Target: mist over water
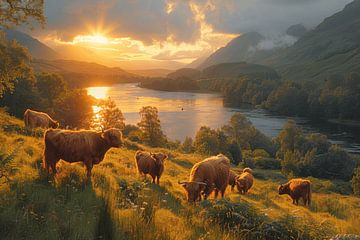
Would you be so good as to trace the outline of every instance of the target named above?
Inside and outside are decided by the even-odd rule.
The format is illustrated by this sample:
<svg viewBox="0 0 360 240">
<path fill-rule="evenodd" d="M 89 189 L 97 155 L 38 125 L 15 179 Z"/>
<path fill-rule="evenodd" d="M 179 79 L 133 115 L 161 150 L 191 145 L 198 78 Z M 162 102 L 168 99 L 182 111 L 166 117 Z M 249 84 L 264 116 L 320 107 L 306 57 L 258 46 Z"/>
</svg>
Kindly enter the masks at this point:
<svg viewBox="0 0 360 240">
<path fill-rule="evenodd" d="M 224 107 L 221 94 L 205 93 L 173 92 L 169 92 L 146 89 L 138 87 L 137 84 L 118 84 L 110 87 L 98 87 L 88 88 L 89 94 L 99 98 L 109 97 L 114 100 L 123 113 L 126 120 L 126 124 L 132 124 L 136 125 L 140 119 L 139 110 L 144 106 L 154 106 L 158 108 L 162 128 L 165 134 L 172 140 L 184 140 L 186 136 L 194 137 L 201 126 L 208 126 L 212 128 L 217 128 L 222 126 L 227 123 L 232 115 L 236 112 L 240 112 L 246 115 L 250 119 L 254 126 L 265 134 L 270 137 L 276 137 L 289 118 L 287 117 L 270 114 L 265 111 L 260 109 L 244 108 L 234 108 Z M 300 118 L 293 118 L 306 132 L 319 132 L 328 136 L 331 141 L 342 146 L 351 152 L 355 152 L 360 153 L 360 128 L 347 127 L 336 124 L 332 124 L 325 122 L 313 122 L 309 120 Z"/>
</svg>

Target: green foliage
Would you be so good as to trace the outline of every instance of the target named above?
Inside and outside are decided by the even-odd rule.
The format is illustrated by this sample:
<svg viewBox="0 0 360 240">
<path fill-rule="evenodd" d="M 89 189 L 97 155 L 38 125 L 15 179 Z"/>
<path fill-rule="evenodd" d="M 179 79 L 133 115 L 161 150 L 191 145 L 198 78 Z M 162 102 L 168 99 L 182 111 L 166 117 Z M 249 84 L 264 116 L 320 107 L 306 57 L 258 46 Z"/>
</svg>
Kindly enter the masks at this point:
<svg viewBox="0 0 360 240">
<path fill-rule="evenodd" d="M 14 82 L 13 88 L 14 86 L 13 92 L 6 92 L 0 100 L 0 105 L 6 107 L 8 112 L 17 117 L 22 118 L 24 113 L 26 109 L 30 108 L 31 109 L 41 109 L 41 99 L 35 86 L 33 80 L 23 79 L 19 79 Z"/>
<path fill-rule="evenodd" d="M 307 93 L 302 89 L 300 85 L 293 82 L 288 81 L 283 83 L 275 90 L 270 94 L 266 102 L 266 108 L 272 111 L 287 115 L 294 115 L 298 114 L 303 115 L 306 113 L 307 107 Z"/>
<path fill-rule="evenodd" d="M 27 50 L 15 41 L 7 41 L 3 32 L 0 30 L 0 62 L 1 60 L 0 69 L 0 99 L 6 91 L 12 92 L 14 89 L 14 84 L 16 80 L 21 79 L 32 79 L 33 75 L 32 70 L 30 66 L 30 56 Z M 1 20 L 2 13 L 0 13 L 0 22 Z"/>
<path fill-rule="evenodd" d="M 37 74 L 36 77 L 36 83 L 35 85 L 38 91 L 40 96 L 44 101 L 43 108 L 47 109 L 55 108 L 54 103 L 61 95 L 67 91 L 67 87 L 65 82 L 61 76 L 57 74 L 53 73 L 48 73 L 42 72 L 44 73 Z"/>
<path fill-rule="evenodd" d="M 181 149 L 180 150 L 185 153 L 193 153 L 195 150 L 195 148 L 193 140 L 191 137 L 186 137 L 184 141 L 181 146 Z"/>
<path fill-rule="evenodd" d="M 249 119 L 244 115 L 240 113 L 235 113 L 231 118 L 228 124 L 222 127 L 222 130 L 227 137 L 228 137 L 230 141 L 235 142 L 243 149 L 263 149 L 272 155 L 276 154 L 275 153 L 275 147 L 271 140 L 254 127 Z"/>
<path fill-rule="evenodd" d="M 200 89 L 196 81 L 190 78 L 186 77 L 178 77 L 173 79 L 171 78 L 154 78 L 146 79 L 142 81 L 140 86 L 142 87 L 164 91 L 192 91 Z"/>
<path fill-rule="evenodd" d="M 5 26 L 19 25 L 26 24 L 31 26 L 34 24 L 34 20 L 39 23 L 43 25 L 45 23 L 44 8 L 44 0 L 4 0 L 1 2 L 0 25 Z"/>
<path fill-rule="evenodd" d="M 220 129 L 215 130 L 205 126 L 202 126 L 196 134 L 194 143 L 195 151 L 201 154 L 208 155 L 215 155 L 221 153 L 226 155 L 230 160 L 233 164 L 238 165 L 242 158 L 241 150 L 239 146 L 235 141 L 231 141 L 231 139 Z"/>
<path fill-rule="evenodd" d="M 1 146 L 0 153 L 0 184 L 5 181 L 5 182 L 10 181 L 10 174 L 16 169 L 13 163 L 14 155 L 15 155 L 15 151 L 8 153 L 4 152 L 3 146 L 2 148 Z"/>
<path fill-rule="evenodd" d="M 115 128 L 121 129 L 121 130 L 125 128 L 125 119 L 121 111 L 117 106 L 116 108 L 116 103 L 111 99 L 109 98 L 105 100 L 100 100 L 99 104 L 97 105 L 99 106 L 101 110 L 95 115 L 94 123 L 95 127 L 98 126 L 98 128 L 104 129 Z"/>
<path fill-rule="evenodd" d="M 62 123 L 63 126 L 68 126 L 71 128 L 89 128 L 93 114 L 92 104 L 93 106 L 93 98 L 87 94 L 87 91 L 82 89 L 77 89 L 73 90 L 69 90 L 56 101 L 55 104 L 58 108 L 54 109 L 56 118 L 58 120 Z"/>
<path fill-rule="evenodd" d="M 356 195 L 360 195 L 360 167 L 357 167 L 354 171 L 354 176 L 352 178 L 351 183 L 352 181 L 352 185 L 353 193 Z"/>
<path fill-rule="evenodd" d="M 320 178 L 350 180 L 355 166 L 355 163 L 348 153 L 344 150 L 336 146 L 332 146 L 325 135 L 317 134 L 304 134 L 302 130 L 296 125 L 294 121 L 289 121 L 284 127 L 276 139 L 280 147 L 277 153 L 278 158 L 282 159 L 281 164 L 283 173 L 290 176 L 312 176 Z"/>
<path fill-rule="evenodd" d="M 142 132 L 142 136 L 141 137 L 143 142 L 153 147 L 159 146 L 163 146 L 166 142 L 166 138 L 161 129 L 160 121 L 158 115 L 158 111 L 156 107 L 146 106 L 147 107 L 142 107 L 142 108 L 139 113 L 141 118 L 139 123 L 138 124 L 139 127 Z"/>
<path fill-rule="evenodd" d="M 218 136 L 216 130 L 214 130 L 208 127 L 204 126 L 202 126 L 196 134 L 194 144 L 196 151 L 199 153 L 207 155 L 214 155 L 220 153 L 220 150 Z"/>
</svg>

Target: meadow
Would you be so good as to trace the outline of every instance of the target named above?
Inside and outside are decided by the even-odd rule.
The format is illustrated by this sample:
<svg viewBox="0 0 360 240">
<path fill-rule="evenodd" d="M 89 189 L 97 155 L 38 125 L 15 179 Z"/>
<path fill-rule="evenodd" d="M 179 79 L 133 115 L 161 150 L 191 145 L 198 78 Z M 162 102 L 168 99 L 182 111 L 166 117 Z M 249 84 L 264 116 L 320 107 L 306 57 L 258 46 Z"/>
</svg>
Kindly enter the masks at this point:
<svg viewBox="0 0 360 240">
<path fill-rule="evenodd" d="M 123 148 L 109 150 L 103 162 L 94 167 L 91 180 L 87 181 L 84 167 L 80 164 L 70 164 L 61 162 L 58 166 L 59 172 L 55 178 L 48 176 L 42 168 L 42 159 L 43 143 L 41 131 L 27 131 L 21 121 L 0 112 L 0 155 L 2 174 L 7 176 L 0 179 L 0 235 L 2 239 L 327 239 L 337 234 L 360 234 L 360 198 L 352 195 L 339 193 L 346 192 L 347 185 L 340 182 L 310 178 L 313 184 L 312 207 L 294 206 L 288 196 L 277 195 L 277 186 L 288 180 L 279 170 L 268 170 L 254 169 L 255 182 L 253 187 L 247 195 L 241 195 L 236 191 L 227 190 L 225 199 L 215 200 L 211 198 L 195 205 L 190 205 L 186 202 L 184 192 L 178 181 L 187 180 L 192 165 L 207 157 L 199 154 L 186 154 L 173 150 L 158 148 L 151 148 L 127 140 Z M 165 170 L 159 185 L 152 184 L 149 177 L 145 180 L 136 173 L 134 155 L 137 149 L 166 152 L 169 157 L 165 164 Z M 237 167 L 231 167 L 234 171 L 241 172 L 241 164 Z"/>
</svg>

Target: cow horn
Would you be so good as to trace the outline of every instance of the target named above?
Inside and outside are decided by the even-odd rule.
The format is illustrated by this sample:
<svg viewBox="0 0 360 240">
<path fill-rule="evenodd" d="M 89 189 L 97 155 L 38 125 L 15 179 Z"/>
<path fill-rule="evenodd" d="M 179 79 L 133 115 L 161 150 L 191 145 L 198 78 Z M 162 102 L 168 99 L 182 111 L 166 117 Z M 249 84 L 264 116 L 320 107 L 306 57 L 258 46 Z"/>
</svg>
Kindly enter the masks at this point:
<svg viewBox="0 0 360 240">
<path fill-rule="evenodd" d="M 207 183 L 201 182 L 194 182 L 201 185 L 207 185 Z"/>
<path fill-rule="evenodd" d="M 181 185 L 188 183 L 189 182 L 184 181 L 180 182 L 179 180 L 178 183 L 178 184 L 182 184 Z"/>
</svg>

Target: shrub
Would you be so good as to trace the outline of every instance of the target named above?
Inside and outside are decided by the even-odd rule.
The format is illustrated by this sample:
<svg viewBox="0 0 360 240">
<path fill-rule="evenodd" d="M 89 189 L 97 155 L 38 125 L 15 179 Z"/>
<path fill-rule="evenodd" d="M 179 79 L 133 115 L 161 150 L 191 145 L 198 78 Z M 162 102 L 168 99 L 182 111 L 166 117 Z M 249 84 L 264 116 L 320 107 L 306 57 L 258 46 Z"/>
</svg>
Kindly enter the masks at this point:
<svg viewBox="0 0 360 240">
<path fill-rule="evenodd" d="M 354 171 L 354 176 L 352 178 L 352 185 L 353 193 L 356 195 L 360 195 L 360 167 L 357 167 Z"/>
<path fill-rule="evenodd" d="M 265 169 L 269 169 L 276 170 L 281 169 L 281 164 L 280 160 L 275 159 L 271 158 L 259 158 L 254 160 L 254 164 L 256 168 Z"/>
</svg>

